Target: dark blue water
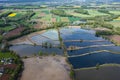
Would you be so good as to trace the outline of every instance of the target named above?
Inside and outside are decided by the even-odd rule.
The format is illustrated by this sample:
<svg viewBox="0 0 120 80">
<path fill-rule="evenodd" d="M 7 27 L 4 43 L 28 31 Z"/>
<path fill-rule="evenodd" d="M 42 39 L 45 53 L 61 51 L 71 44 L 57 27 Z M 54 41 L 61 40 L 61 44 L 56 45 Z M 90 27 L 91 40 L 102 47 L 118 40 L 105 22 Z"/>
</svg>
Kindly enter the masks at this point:
<svg viewBox="0 0 120 80">
<path fill-rule="evenodd" d="M 120 53 L 120 47 L 116 46 L 101 46 L 101 47 L 87 48 L 82 49 L 73 51 L 68 51 L 68 55 L 70 56 L 74 55 L 78 55 L 91 52 L 95 51 L 104 50 L 110 50 L 111 51 Z"/>
<path fill-rule="evenodd" d="M 105 44 L 105 45 L 109 44 L 113 44 L 109 41 L 105 41 L 105 40 L 101 42 L 64 42 L 64 43 L 68 49 L 69 46 L 76 46 L 83 47 L 95 45 L 101 45 Z"/>
<path fill-rule="evenodd" d="M 97 65 L 95 64 L 99 64 L 97 63 L 102 64 L 106 64 L 115 63 L 120 64 L 120 55 L 119 54 L 115 54 L 106 52 L 100 52 L 102 53 L 97 53 L 90 55 L 83 56 L 79 57 L 75 57 L 69 58 L 70 63 L 73 65 L 74 69 L 81 68 L 92 67 Z"/>
<path fill-rule="evenodd" d="M 41 51 L 44 53 L 50 54 L 55 53 L 59 55 L 62 55 L 63 54 L 63 50 L 58 48 L 43 48 L 40 46 L 26 45 L 13 45 L 15 46 L 11 46 L 10 49 L 11 50 L 12 50 L 21 56 L 31 56 L 35 54 L 37 54 Z"/>
<path fill-rule="evenodd" d="M 63 39 L 64 40 L 74 40 L 72 39 L 77 40 L 81 40 L 79 39 L 88 40 L 104 40 L 104 39 L 100 37 L 97 37 L 93 34 L 95 34 L 95 32 L 91 30 L 85 30 L 77 28 L 76 29 L 74 28 L 71 28 L 67 29 L 61 29 L 60 33 L 61 31 L 61 36 Z"/>
<path fill-rule="evenodd" d="M 95 31 L 91 30 L 87 30 L 79 29 L 70 28 L 68 29 L 62 29 L 61 32 L 61 37 L 62 37 L 64 41 L 67 40 L 81 40 L 79 39 L 88 40 L 103 40 L 102 42 L 64 42 L 64 43 L 68 49 L 69 46 L 76 46 L 83 47 L 95 45 L 104 45 L 113 44 L 110 41 L 106 40 L 101 37 L 96 37 L 95 35 Z M 88 55 L 76 57 L 69 57 L 69 62 L 74 66 L 72 67 L 76 69 L 79 68 L 94 67 L 98 62 L 101 66 L 101 64 L 111 63 L 115 63 L 120 64 L 120 54 L 118 54 L 107 52 L 101 52 L 99 53 Z M 87 53 L 101 50 L 109 50 L 111 51 L 120 53 L 120 47 L 116 46 L 98 46 L 100 47 L 86 48 L 82 49 L 73 51 L 68 51 L 68 55 L 70 56 L 74 55 L 78 55 Z M 69 34 L 66 34 L 67 33 Z"/>
</svg>

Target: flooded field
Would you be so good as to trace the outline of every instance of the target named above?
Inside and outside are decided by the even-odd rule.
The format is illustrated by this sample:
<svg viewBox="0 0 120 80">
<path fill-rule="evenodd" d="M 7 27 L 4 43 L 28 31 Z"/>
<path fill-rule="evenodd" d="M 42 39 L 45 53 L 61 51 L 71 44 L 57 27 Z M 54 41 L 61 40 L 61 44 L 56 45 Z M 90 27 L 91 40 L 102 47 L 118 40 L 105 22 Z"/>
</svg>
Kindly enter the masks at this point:
<svg viewBox="0 0 120 80">
<path fill-rule="evenodd" d="M 60 43 L 58 39 L 58 35 L 57 30 L 53 29 L 53 30 L 51 29 L 49 30 L 48 30 L 42 33 L 38 33 L 33 35 L 28 35 L 23 38 L 26 38 L 21 41 L 22 42 L 17 41 L 19 42 L 14 44 L 14 43 L 13 41 L 13 46 L 9 47 L 11 48 L 9 49 L 14 51 L 21 56 L 29 56 L 37 54 L 40 52 L 42 52 L 46 54 L 51 54 L 55 53 L 56 54 L 61 55 L 63 54 L 63 50 L 59 48 Z M 47 48 L 42 46 L 44 43 L 44 46 L 46 43 L 47 47 Z"/>
<path fill-rule="evenodd" d="M 69 62 L 72 64 L 74 69 L 84 68 L 89 67 L 93 67 L 97 65 L 95 64 L 101 64 L 99 65 L 106 64 L 120 64 L 120 47 L 115 45 L 109 41 L 104 39 L 101 37 L 96 37 L 95 35 L 95 31 L 91 30 L 86 30 L 78 28 L 61 28 L 60 31 L 61 36 L 66 47 L 67 48 L 69 48 L 71 46 L 79 47 L 79 49 L 75 50 L 69 50 L 67 51 L 68 57 Z M 24 44 L 20 44 L 16 45 L 10 47 L 10 50 L 12 50 L 19 54 L 19 55 L 24 56 L 28 56 L 36 54 L 40 52 L 41 50 L 44 53 L 49 53 L 47 54 L 55 53 L 61 55 L 63 54 L 63 50 L 59 48 L 58 47 L 60 43 L 58 38 L 58 34 L 57 30 L 53 29 L 54 30 L 50 29 L 40 34 L 37 34 L 33 36 L 29 36 L 29 42 L 30 40 L 32 44 L 33 43 L 37 45 Z M 41 45 L 46 42 L 51 44 L 55 47 L 50 48 L 46 48 L 41 46 Z M 81 40 L 83 41 L 78 41 Z"/>
<path fill-rule="evenodd" d="M 86 30 L 78 28 L 68 28 L 70 29 L 65 28 L 63 29 L 61 29 L 61 36 L 63 39 L 64 43 L 67 48 L 71 47 L 70 46 L 78 47 L 81 49 L 75 50 L 70 50 L 66 51 L 68 52 L 68 57 L 69 55 L 68 59 L 71 64 L 72 64 L 74 69 L 84 68 L 93 67 L 94 67 L 98 64 L 102 65 L 103 64 L 120 64 L 120 47 L 116 46 L 112 43 L 110 41 L 106 40 L 101 37 L 96 37 L 95 35 L 95 31 L 91 30 Z M 81 41 L 78 40 L 83 40 Z"/>
</svg>

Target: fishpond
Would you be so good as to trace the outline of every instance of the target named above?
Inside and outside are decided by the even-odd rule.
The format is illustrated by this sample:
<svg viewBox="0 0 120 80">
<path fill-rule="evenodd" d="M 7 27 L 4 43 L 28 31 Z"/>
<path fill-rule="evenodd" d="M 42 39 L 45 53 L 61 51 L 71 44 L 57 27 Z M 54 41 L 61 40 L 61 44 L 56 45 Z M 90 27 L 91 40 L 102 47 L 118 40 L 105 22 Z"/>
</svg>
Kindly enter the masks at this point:
<svg viewBox="0 0 120 80">
<path fill-rule="evenodd" d="M 63 40 L 64 43 L 67 49 L 68 48 L 71 46 L 76 46 L 81 48 L 77 50 L 69 50 L 67 51 L 68 57 L 69 62 L 72 64 L 74 69 L 84 68 L 89 67 L 95 67 L 98 63 L 99 65 L 106 64 L 120 64 L 120 47 L 115 45 L 109 41 L 104 39 L 101 37 L 96 37 L 95 35 L 95 31 L 93 30 L 86 30 L 78 28 L 67 28 L 65 27 L 60 29 L 60 35 Z M 45 53 L 51 54 L 52 53 L 56 53 L 60 55 L 63 55 L 63 50 L 58 47 L 60 44 L 58 37 L 58 31 L 54 29 L 51 29 L 41 34 L 36 35 L 31 37 L 30 38 L 31 41 L 37 45 L 32 45 L 24 44 L 26 45 L 21 44 L 12 46 L 9 49 L 14 51 L 21 56 L 28 56 L 36 54 L 40 52 L 41 51 Z M 45 42 L 50 43 L 56 47 L 49 48 L 45 48 L 40 45 Z M 83 41 L 78 41 L 81 40 Z M 89 54 L 90 53 L 92 54 Z"/>
</svg>

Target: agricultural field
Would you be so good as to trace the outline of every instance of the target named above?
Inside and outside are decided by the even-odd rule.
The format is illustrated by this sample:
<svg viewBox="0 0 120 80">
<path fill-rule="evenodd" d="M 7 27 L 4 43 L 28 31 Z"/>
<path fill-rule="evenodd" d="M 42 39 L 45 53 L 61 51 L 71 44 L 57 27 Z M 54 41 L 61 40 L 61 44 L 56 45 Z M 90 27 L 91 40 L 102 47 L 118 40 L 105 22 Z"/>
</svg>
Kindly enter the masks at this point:
<svg viewBox="0 0 120 80">
<path fill-rule="evenodd" d="M 67 17 L 61 17 L 61 22 L 69 22 L 69 18 Z"/>
<path fill-rule="evenodd" d="M 99 16 L 106 15 L 110 15 L 108 14 L 99 12 L 96 10 L 90 9 L 88 10 L 87 8 L 87 10 L 91 16 Z"/>
<path fill-rule="evenodd" d="M 81 18 L 75 17 L 68 17 L 70 22 L 79 21 L 80 19 Z"/>
<path fill-rule="evenodd" d="M 46 9 L 41 11 L 45 13 L 47 14 L 50 14 L 50 10 Z"/>
<path fill-rule="evenodd" d="M 114 25 L 112 26 L 116 27 L 120 27 L 120 20 L 114 20 L 107 23 Z"/>
<path fill-rule="evenodd" d="M 40 12 L 42 11 L 35 11 L 35 15 L 31 17 L 33 18 L 31 19 L 39 19 L 40 18 L 42 13 Z"/>
<path fill-rule="evenodd" d="M 120 27 L 120 17 L 117 18 L 112 21 L 106 23 L 112 24 L 114 27 Z"/>
<path fill-rule="evenodd" d="M 15 11 L 11 11 L 13 12 L 6 17 L 10 19 L 15 19 L 20 18 L 26 14 L 26 12 Z"/>
<path fill-rule="evenodd" d="M 3 30 L 7 32 L 15 28 L 14 26 L 7 26 L 5 27 L 0 27 L 0 30 Z"/>
<path fill-rule="evenodd" d="M 120 15 L 120 11 L 110 11 L 110 13 L 112 13 L 116 15 Z"/>
<path fill-rule="evenodd" d="M 82 18 L 87 17 L 92 17 L 104 15 L 110 15 L 108 14 L 102 13 L 97 11 L 97 10 L 90 9 L 86 9 L 89 13 L 89 15 L 77 13 L 73 11 L 75 10 L 70 10 L 66 11 L 67 13 L 77 17 L 84 17 Z"/>
<path fill-rule="evenodd" d="M 61 17 L 59 16 L 55 16 L 57 21 L 57 22 L 61 22 Z"/>
<path fill-rule="evenodd" d="M 50 22 L 52 17 L 52 15 L 50 14 L 48 14 L 46 15 L 39 20 L 44 21 Z"/>
<path fill-rule="evenodd" d="M 120 17 L 119 17 L 113 20 L 120 21 Z"/>
<path fill-rule="evenodd" d="M 9 32 L 5 35 L 5 39 L 6 37 L 7 39 L 12 37 L 20 35 L 21 33 L 24 29 L 23 27 L 18 27 L 20 28 L 17 28 Z"/>
</svg>

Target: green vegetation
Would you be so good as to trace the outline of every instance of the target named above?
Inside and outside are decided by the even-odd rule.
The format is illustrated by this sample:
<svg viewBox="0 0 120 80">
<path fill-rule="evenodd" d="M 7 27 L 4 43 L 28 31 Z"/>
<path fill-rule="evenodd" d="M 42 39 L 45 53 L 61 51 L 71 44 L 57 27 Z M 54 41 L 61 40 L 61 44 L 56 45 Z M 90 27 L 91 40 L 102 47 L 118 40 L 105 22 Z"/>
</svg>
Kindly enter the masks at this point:
<svg viewBox="0 0 120 80">
<path fill-rule="evenodd" d="M 50 11 L 48 10 L 44 10 L 41 12 L 48 14 L 50 14 Z"/>
<path fill-rule="evenodd" d="M 39 54 L 39 56 L 43 56 L 43 52 L 41 51 L 37 54 Z"/>
<path fill-rule="evenodd" d="M 79 21 L 81 19 L 77 17 L 68 17 L 70 21 L 70 22 Z"/>
<path fill-rule="evenodd" d="M 88 11 L 81 8 L 82 9 L 79 9 L 75 10 L 75 12 L 83 14 L 89 15 L 89 12 Z"/>
<path fill-rule="evenodd" d="M 100 64 L 98 62 L 96 65 L 96 70 L 99 70 L 100 66 Z"/>
<path fill-rule="evenodd" d="M 0 43 L 2 41 L 3 37 L 4 36 L 0 35 Z"/>
<path fill-rule="evenodd" d="M 75 74 L 73 70 L 70 71 L 70 76 L 72 80 L 74 80 Z"/>
<path fill-rule="evenodd" d="M 111 31 L 96 31 L 96 36 L 99 37 L 101 35 L 111 35 L 115 34 Z"/>
<path fill-rule="evenodd" d="M 110 14 L 108 10 L 103 9 L 99 9 L 98 12 L 107 13 L 105 14 Z"/>
<path fill-rule="evenodd" d="M 0 64 L 4 65 L 5 62 L 6 64 L 6 65 L 8 65 L 7 69 L 6 67 L 4 67 L 5 71 L 4 75 L 5 74 L 9 74 L 10 76 L 9 75 L 9 80 L 16 80 L 17 79 L 19 75 L 22 70 L 22 64 L 21 60 L 19 56 L 12 52 L 0 52 L 0 60 L 4 59 L 5 61 L 4 62 L 0 62 Z M 12 67 L 10 67 L 9 69 L 9 65 L 12 65 Z M 11 61 L 9 62 L 9 60 L 12 60 L 12 62 Z M 7 64 L 8 63 L 10 63 L 12 64 Z"/>
<path fill-rule="evenodd" d="M 51 13 L 55 15 L 58 15 L 64 17 L 72 17 L 72 15 L 67 14 L 64 10 L 56 9 L 52 10 L 51 9 Z"/>
</svg>

